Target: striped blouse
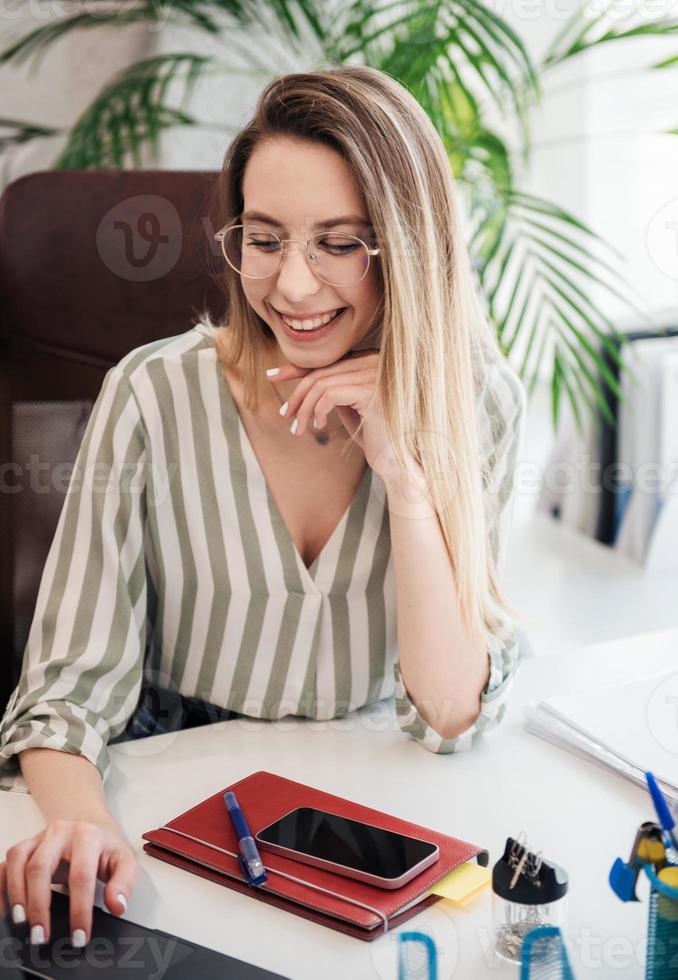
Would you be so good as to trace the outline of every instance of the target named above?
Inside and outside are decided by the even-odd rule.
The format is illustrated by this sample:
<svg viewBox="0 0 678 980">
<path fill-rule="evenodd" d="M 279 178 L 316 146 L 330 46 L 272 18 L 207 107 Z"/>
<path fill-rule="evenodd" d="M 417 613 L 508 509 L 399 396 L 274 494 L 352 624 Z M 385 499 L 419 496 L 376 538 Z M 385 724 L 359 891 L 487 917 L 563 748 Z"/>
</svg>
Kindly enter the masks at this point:
<svg viewBox="0 0 678 980">
<path fill-rule="evenodd" d="M 316 560 L 307 569 L 287 529 L 261 469 L 218 360 L 210 325 L 200 322 L 186 332 L 136 348 L 107 372 L 87 425 L 42 576 L 19 679 L 0 723 L 0 789 L 25 789 L 16 754 L 28 747 L 49 747 L 86 756 L 106 779 L 109 766 L 108 744 L 122 734 L 148 681 L 249 716 L 275 720 L 289 714 L 321 719 L 340 717 L 359 707 L 394 696 L 398 727 L 433 752 L 446 753 L 468 748 L 477 734 L 499 722 L 520 655 L 516 632 L 489 649 L 490 675 L 476 723 L 456 739 L 444 739 L 423 720 L 402 684 L 397 655 L 395 587 L 386 494 L 382 479 L 368 466 L 347 510 Z M 503 360 L 494 366 L 478 403 L 481 440 L 494 459 L 492 489 L 486 507 L 494 553 L 501 560 L 525 405 L 523 386 Z"/>
</svg>

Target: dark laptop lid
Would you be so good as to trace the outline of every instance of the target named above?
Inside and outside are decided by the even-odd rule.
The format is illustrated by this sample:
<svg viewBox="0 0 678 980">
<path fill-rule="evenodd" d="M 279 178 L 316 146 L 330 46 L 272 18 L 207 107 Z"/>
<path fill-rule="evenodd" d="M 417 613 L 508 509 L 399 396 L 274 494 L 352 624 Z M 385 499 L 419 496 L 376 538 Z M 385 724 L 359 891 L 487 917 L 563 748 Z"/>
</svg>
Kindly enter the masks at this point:
<svg viewBox="0 0 678 980">
<path fill-rule="evenodd" d="M 0 922 L 0 970 L 3 980 L 33 980 L 37 977 L 55 980 L 111 980 L 122 975 L 133 980 L 142 977 L 146 980 L 199 980 L 290 980 L 280 975 L 160 931 L 147 928 L 94 907 L 91 938 L 83 949 L 75 949 L 70 944 L 69 898 L 61 892 L 52 891 L 50 942 L 35 947 L 29 943 L 30 931 L 28 924 L 14 925 L 9 912 Z"/>
</svg>

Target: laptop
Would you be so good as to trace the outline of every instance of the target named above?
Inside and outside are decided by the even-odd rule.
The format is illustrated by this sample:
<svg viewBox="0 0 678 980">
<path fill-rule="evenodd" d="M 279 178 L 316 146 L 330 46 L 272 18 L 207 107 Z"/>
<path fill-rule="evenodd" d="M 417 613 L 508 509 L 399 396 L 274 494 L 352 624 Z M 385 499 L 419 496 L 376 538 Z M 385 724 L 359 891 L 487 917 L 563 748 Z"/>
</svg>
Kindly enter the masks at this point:
<svg viewBox="0 0 678 980">
<path fill-rule="evenodd" d="M 70 945 L 69 896 L 52 889 L 51 904 L 51 930 L 49 943 L 35 946 L 30 943 L 30 929 L 28 924 L 14 925 L 9 912 L 0 919 L 0 974 L 4 980 L 27 980 L 37 978 L 48 980 L 105 980 L 112 978 L 143 978 L 149 980 L 291 980 L 277 974 L 161 931 L 148 928 L 93 907 L 91 938 L 85 948 L 77 949 Z"/>
</svg>

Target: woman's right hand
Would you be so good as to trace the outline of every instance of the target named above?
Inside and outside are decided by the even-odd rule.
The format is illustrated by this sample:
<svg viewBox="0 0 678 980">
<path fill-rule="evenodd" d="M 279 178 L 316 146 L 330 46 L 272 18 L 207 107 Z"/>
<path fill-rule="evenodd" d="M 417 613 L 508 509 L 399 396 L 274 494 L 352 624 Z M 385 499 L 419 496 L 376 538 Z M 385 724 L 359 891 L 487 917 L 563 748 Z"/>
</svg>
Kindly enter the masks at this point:
<svg viewBox="0 0 678 980">
<path fill-rule="evenodd" d="M 107 908 L 117 916 L 123 913 L 139 872 L 137 856 L 112 817 L 110 821 L 52 819 L 41 832 L 10 847 L 4 863 L 0 864 L 0 902 L 2 914 L 6 914 L 4 898 L 7 893 L 14 923 L 27 922 L 31 928 L 31 943 L 47 942 L 50 937 L 50 919 L 51 881 L 67 883 L 69 887 L 71 940 L 73 946 L 83 946 L 91 937 L 92 912 L 97 877 L 105 882 L 104 899 Z"/>
</svg>

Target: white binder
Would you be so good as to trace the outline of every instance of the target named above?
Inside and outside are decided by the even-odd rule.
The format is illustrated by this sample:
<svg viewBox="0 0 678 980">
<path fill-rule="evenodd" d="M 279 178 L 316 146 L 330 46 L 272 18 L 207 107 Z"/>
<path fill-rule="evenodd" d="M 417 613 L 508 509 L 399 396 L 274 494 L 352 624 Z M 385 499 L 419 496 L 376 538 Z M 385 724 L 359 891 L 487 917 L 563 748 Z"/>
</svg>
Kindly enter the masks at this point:
<svg viewBox="0 0 678 980">
<path fill-rule="evenodd" d="M 678 571 L 678 538 L 675 533 L 675 502 L 678 485 L 676 469 L 678 465 L 677 429 L 678 424 L 678 338 L 638 340 L 624 349 L 624 364 L 629 365 L 637 380 L 624 371 L 622 385 L 623 399 L 619 407 L 618 465 L 620 474 L 627 477 L 621 480 L 621 500 L 627 504 L 621 513 L 614 545 L 616 549 L 644 567 L 648 573 L 660 570 L 665 572 Z"/>
<path fill-rule="evenodd" d="M 658 457 L 663 476 L 663 485 L 660 491 L 658 513 L 648 546 L 645 567 L 649 574 L 678 572 L 678 351 L 667 356 L 662 365 L 660 388 L 661 408 Z"/>
</svg>

